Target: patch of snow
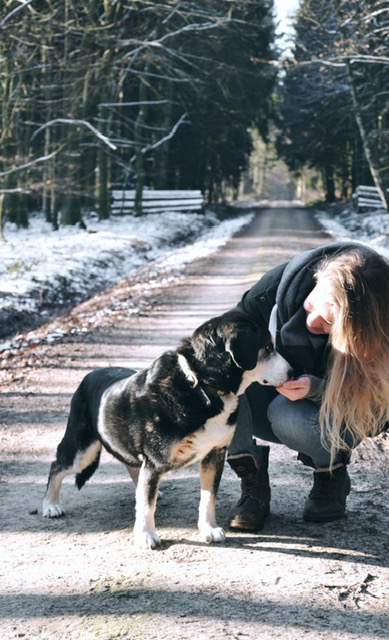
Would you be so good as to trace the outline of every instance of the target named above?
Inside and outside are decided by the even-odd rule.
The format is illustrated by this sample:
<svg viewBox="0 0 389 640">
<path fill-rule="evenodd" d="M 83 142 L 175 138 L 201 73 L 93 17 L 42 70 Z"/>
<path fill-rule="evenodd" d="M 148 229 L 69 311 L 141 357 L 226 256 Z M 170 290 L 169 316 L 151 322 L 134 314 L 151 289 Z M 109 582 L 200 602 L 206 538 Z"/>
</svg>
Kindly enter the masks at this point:
<svg viewBox="0 0 389 640">
<path fill-rule="evenodd" d="M 94 292 L 115 284 L 127 276 L 135 276 L 138 268 L 151 263 L 150 281 L 139 286 L 152 289 L 154 277 L 179 271 L 184 264 L 215 252 L 256 215 L 249 207 L 264 206 L 264 202 L 241 203 L 240 214 L 221 221 L 214 212 L 207 210 L 203 213 L 185 213 L 166 211 L 157 215 L 149 214 L 138 218 L 131 216 L 119 216 L 100 222 L 94 214 L 85 217 L 87 231 L 75 227 L 63 227 L 54 232 L 41 213 L 32 215 L 29 229 L 17 229 L 15 225 L 6 222 L 4 230 L 5 243 L 0 243 L 0 298 L 2 311 L 11 310 L 26 313 L 40 313 L 44 322 L 45 306 L 59 306 L 68 301 L 76 303 L 86 299 Z M 384 210 L 356 214 L 351 205 L 346 204 L 323 210 L 316 210 L 315 214 L 322 225 L 335 239 L 354 239 L 368 244 L 389 258 L 389 214 Z M 0 350 L 7 348 L 8 341 L 0 346 Z M 300 202 L 292 205 L 302 206 Z"/>
<path fill-rule="evenodd" d="M 8 309 L 32 313 L 36 312 L 44 305 L 61 305 L 68 300 L 77 302 L 86 298 L 92 292 L 116 283 L 126 276 L 135 273 L 136 269 L 152 261 L 156 270 L 160 273 L 214 252 L 228 241 L 230 237 L 251 220 L 254 214 L 243 212 L 240 216 L 221 221 L 214 212 L 206 209 L 205 213 L 185 213 L 169 211 L 156 215 L 150 214 L 141 217 L 127 216 L 117 216 L 105 221 L 99 221 L 95 215 L 85 216 L 87 231 L 74 227 L 62 227 L 55 232 L 42 214 L 32 215 L 28 229 L 18 229 L 14 224 L 6 223 L 4 229 L 5 243 L 0 243 L 0 296 L 2 312 Z"/>
<path fill-rule="evenodd" d="M 354 210 L 351 204 L 346 204 L 339 209 L 337 206 L 331 214 L 331 209 L 327 210 L 318 210 L 315 214 L 317 218 L 325 229 L 337 240 L 355 240 L 367 244 L 389 259 L 389 214 L 385 209 L 381 209 L 363 213 L 359 213 Z"/>
</svg>

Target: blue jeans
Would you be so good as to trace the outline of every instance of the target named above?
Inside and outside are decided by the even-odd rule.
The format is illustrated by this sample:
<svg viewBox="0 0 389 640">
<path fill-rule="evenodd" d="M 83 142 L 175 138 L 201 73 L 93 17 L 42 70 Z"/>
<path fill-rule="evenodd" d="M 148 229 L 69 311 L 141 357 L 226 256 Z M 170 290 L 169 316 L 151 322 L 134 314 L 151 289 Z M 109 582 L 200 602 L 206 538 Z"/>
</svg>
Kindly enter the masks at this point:
<svg viewBox="0 0 389 640">
<path fill-rule="evenodd" d="M 228 452 L 230 456 L 240 453 L 251 453 L 255 456 L 256 446 L 254 437 L 267 441 L 284 445 L 291 449 L 311 457 L 314 463 L 322 467 L 328 467 L 330 463 L 330 453 L 322 445 L 320 436 L 319 409 L 318 405 L 309 400 L 290 401 L 285 396 L 278 394 L 274 388 L 253 383 L 240 399 L 237 428 Z"/>
</svg>

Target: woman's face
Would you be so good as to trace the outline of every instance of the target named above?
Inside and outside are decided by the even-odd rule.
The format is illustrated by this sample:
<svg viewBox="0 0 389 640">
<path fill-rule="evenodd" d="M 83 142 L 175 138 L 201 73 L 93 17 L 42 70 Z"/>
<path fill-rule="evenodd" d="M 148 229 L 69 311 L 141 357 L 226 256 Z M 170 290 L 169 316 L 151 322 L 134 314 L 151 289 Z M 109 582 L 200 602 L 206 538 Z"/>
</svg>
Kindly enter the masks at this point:
<svg viewBox="0 0 389 640">
<path fill-rule="evenodd" d="M 334 321 L 334 311 L 333 307 L 328 300 L 330 299 L 329 292 L 329 285 L 324 281 L 320 281 L 314 288 L 304 302 L 304 308 L 307 314 L 306 321 L 306 328 L 313 334 L 330 334 Z"/>
</svg>

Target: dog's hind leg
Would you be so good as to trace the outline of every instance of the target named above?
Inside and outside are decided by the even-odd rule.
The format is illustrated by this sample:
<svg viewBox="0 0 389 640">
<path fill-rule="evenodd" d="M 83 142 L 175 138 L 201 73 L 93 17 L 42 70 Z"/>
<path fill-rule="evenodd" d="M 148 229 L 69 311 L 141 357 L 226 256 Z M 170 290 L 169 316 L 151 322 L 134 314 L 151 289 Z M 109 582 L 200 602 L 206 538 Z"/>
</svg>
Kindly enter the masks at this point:
<svg viewBox="0 0 389 640">
<path fill-rule="evenodd" d="M 131 466 L 126 464 L 127 465 L 125 465 L 130 476 L 135 486 L 136 487 L 137 487 L 139 478 L 140 468 Z M 160 490 L 158 490 L 158 496 L 156 497 L 160 498 L 163 496 L 163 492 Z"/>
<path fill-rule="evenodd" d="M 134 528 L 134 541 L 136 546 L 147 549 L 154 549 L 161 546 L 161 542 L 155 530 L 155 521 L 154 517 L 158 495 L 158 488 L 161 475 L 148 461 L 144 461 L 140 470 L 136 492 L 136 516 Z"/>
<path fill-rule="evenodd" d="M 71 474 L 76 474 L 76 483 L 79 489 L 89 479 L 98 466 L 102 447 L 101 443 L 97 439 L 82 451 L 78 451 L 71 462 L 63 462 L 64 458 L 60 455 L 62 442 L 59 446 L 56 459 L 51 465 L 46 492 L 43 503 L 42 512 L 44 517 L 55 518 L 63 516 L 65 512 L 59 501 L 59 496 L 62 483 L 65 477 Z"/>
<path fill-rule="evenodd" d="M 214 449 L 200 462 L 200 474 L 201 494 L 199 508 L 198 528 L 203 539 L 208 542 L 225 542 L 225 533 L 223 529 L 217 526 L 215 510 L 216 506 L 216 497 L 223 469 L 225 457 L 225 448 L 221 449 Z"/>
</svg>

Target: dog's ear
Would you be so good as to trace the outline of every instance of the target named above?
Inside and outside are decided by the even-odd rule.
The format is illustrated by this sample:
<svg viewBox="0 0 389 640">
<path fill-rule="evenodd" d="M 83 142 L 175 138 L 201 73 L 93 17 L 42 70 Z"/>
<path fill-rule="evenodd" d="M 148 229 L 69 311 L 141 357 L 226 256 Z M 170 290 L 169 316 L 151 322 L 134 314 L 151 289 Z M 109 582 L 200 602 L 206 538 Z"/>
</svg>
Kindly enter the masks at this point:
<svg viewBox="0 0 389 640">
<path fill-rule="evenodd" d="M 205 360 L 213 353 L 215 349 L 220 349 L 220 351 L 224 351 L 224 343 L 223 336 L 219 335 L 218 330 L 220 321 L 219 316 L 208 320 L 195 330 L 192 336 L 192 345 L 195 351 L 196 357 L 201 360 Z"/>
<path fill-rule="evenodd" d="M 258 353 L 260 346 L 260 328 L 245 326 L 237 329 L 236 333 L 230 337 L 225 346 L 227 352 L 229 352 L 236 365 L 244 370 L 251 370 L 255 368 L 258 358 Z"/>
</svg>

